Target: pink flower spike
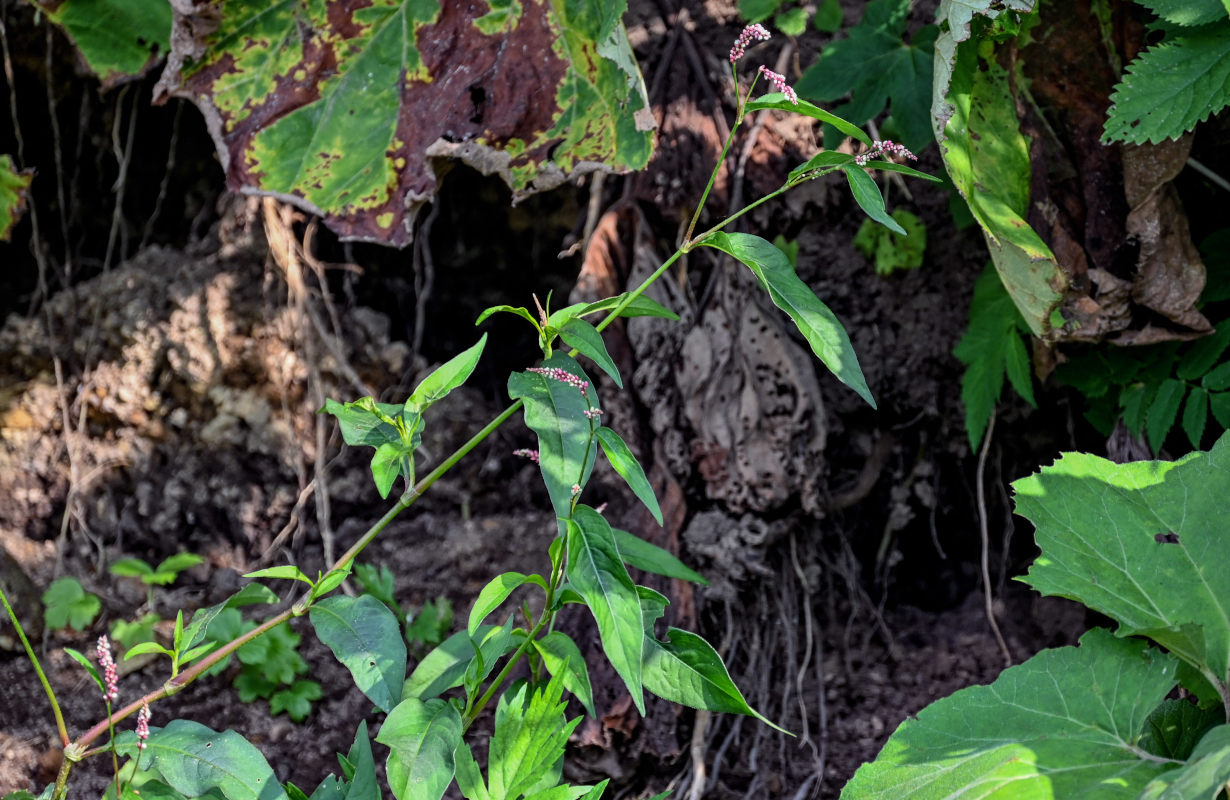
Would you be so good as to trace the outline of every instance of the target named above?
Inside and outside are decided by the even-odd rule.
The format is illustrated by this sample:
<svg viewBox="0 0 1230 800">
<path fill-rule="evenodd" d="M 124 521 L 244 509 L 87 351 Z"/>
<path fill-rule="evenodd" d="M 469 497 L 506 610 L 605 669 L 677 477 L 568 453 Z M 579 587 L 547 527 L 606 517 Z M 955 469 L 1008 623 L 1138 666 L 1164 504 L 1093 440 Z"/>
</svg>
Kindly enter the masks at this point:
<svg viewBox="0 0 1230 800">
<path fill-rule="evenodd" d="M 588 381 L 584 380 L 561 368 L 555 367 L 551 368 L 537 367 L 527 369 L 528 371 L 542 375 L 546 377 L 578 388 L 583 397 L 587 395 Z"/>
<path fill-rule="evenodd" d="M 110 642 L 105 634 L 98 638 L 96 649 L 99 665 L 103 668 L 104 688 L 104 699 L 113 702 L 118 700 L 118 675 L 115 663 L 113 659 Z"/>
<path fill-rule="evenodd" d="M 585 416 L 591 420 L 597 420 L 601 415 L 603 413 L 601 409 L 595 409 L 589 409 L 583 412 Z"/>
<path fill-rule="evenodd" d="M 142 750 L 146 748 L 146 742 L 150 734 L 149 730 L 150 708 L 147 700 L 142 707 L 138 714 L 136 730 L 136 735 L 138 739 L 138 748 Z"/>
<path fill-rule="evenodd" d="M 785 76 L 777 73 L 762 65 L 759 70 L 774 86 L 778 92 L 782 93 L 792 104 L 797 105 L 798 101 L 797 95 L 793 89 L 787 84 Z"/>
<path fill-rule="evenodd" d="M 520 449 L 513 451 L 513 455 L 524 457 L 529 459 L 535 463 L 540 463 L 540 454 L 538 450 L 528 449 Z"/>
<path fill-rule="evenodd" d="M 764 41 L 771 38 L 771 34 L 763 25 L 753 24 L 745 27 L 731 49 L 729 55 L 729 59 L 732 64 L 738 61 L 745 53 L 747 46 L 755 41 Z"/>
<path fill-rule="evenodd" d="M 860 155 L 856 156 L 855 161 L 858 166 L 864 166 L 870 161 L 882 155 L 890 158 L 897 156 L 911 160 L 917 160 L 915 155 L 905 146 L 889 140 L 874 140 L 871 148 Z"/>
</svg>

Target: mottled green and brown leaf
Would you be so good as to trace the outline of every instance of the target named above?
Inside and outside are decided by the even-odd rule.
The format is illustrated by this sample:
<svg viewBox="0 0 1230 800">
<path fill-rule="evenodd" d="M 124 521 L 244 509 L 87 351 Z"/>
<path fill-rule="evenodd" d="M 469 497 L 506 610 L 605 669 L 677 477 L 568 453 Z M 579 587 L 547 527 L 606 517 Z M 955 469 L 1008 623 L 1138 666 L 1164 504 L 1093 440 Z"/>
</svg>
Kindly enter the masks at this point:
<svg viewBox="0 0 1230 800">
<path fill-rule="evenodd" d="M 212 18 L 177 14 L 171 66 L 162 83 L 163 92 L 192 98 L 208 117 L 232 190 L 280 196 L 320 215 L 343 237 L 403 245 L 408 243 L 414 212 L 437 192 L 436 158 L 457 158 L 484 172 L 500 174 L 519 198 L 596 169 L 639 169 L 647 163 L 652 147 L 651 121 L 641 77 L 620 19 L 625 3 L 600 0 L 499 0 L 467 4 L 420 0 L 225 0 Z"/>
<path fill-rule="evenodd" d="M 33 169 L 16 170 L 10 155 L 0 155 L 0 241 L 8 241 L 12 230 L 27 208 L 29 188 L 34 176 Z"/>
</svg>

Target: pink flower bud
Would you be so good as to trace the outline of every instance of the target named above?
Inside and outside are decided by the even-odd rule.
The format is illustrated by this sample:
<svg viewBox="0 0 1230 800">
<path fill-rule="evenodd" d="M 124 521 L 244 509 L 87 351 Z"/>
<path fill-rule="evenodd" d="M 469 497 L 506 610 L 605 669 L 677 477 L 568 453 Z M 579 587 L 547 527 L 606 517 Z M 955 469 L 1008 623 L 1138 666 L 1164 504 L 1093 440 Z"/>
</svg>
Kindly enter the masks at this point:
<svg viewBox="0 0 1230 800">
<path fill-rule="evenodd" d="M 581 493 L 581 488 L 578 484 L 574 484 L 571 488 L 571 494 L 574 498 Z"/>
<path fill-rule="evenodd" d="M 530 449 L 519 449 L 513 451 L 513 455 L 524 457 L 529 459 L 535 463 L 540 463 L 540 453 L 538 450 Z"/>
<path fill-rule="evenodd" d="M 576 387 L 583 396 L 587 396 L 587 390 L 589 382 L 561 368 L 556 367 L 550 368 L 535 367 L 527 369 L 530 372 L 540 374 L 548 378 Z"/>
<path fill-rule="evenodd" d="M 96 652 L 99 664 L 103 668 L 104 690 L 104 698 L 111 702 L 118 700 L 118 675 L 115 663 L 113 659 L 110 643 L 106 635 L 101 635 L 97 641 Z"/>
<path fill-rule="evenodd" d="M 594 409 L 589 409 L 583 412 L 586 417 L 592 420 L 596 420 L 600 417 L 603 412 L 601 409 L 593 408 Z"/>
<path fill-rule="evenodd" d="M 732 64 L 739 60 L 744 54 L 747 46 L 755 41 L 765 41 L 772 37 L 769 31 L 761 24 L 753 24 L 745 27 L 731 49 L 729 55 L 729 59 Z"/>
<path fill-rule="evenodd" d="M 142 707 L 138 714 L 136 730 L 136 735 L 138 739 L 138 748 L 142 750 L 146 748 L 146 742 L 150 734 L 149 730 L 150 708 L 147 700 Z"/>
<path fill-rule="evenodd" d="M 774 86 L 778 92 L 781 92 L 792 104 L 797 105 L 798 101 L 797 95 L 793 89 L 787 84 L 785 76 L 775 72 L 762 65 L 759 70 Z"/>
</svg>

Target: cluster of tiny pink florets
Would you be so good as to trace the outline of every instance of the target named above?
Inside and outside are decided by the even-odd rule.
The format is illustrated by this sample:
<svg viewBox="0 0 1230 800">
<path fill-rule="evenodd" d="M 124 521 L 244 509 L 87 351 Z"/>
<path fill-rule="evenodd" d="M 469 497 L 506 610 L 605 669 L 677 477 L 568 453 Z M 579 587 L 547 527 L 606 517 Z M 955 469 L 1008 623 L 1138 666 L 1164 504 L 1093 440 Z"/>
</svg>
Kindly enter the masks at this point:
<svg viewBox="0 0 1230 800">
<path fill-rule="evenodd" d="M 793 104 L 798 105 L 797 93 L 787 84 L 785 76 L 775 72 L 762 65 L 759 70 L 774 86 L 780 92 Z"/>
<path fill-rule="evenodd" d="M 874 140 L 871 149 L 855 157 L 856 164 L 862 166 L 881 155 L 894 156 L 900 156 L 912 160 L 916 160 L 916 156 L 905 146 L 889 140 Z"/>
<path fill-rule="evenodd" d="M 550 368 L 536 367 L 538 368 L 530 368 L 528 371 L 543 375 L 548 378 L 562 382 L 577 388 L 583 397 L 587 396 L 587 390 L 589 382 L 561 368 L 556 367 Z"/>
<path fill-rule="evenodd" d="M 142 707 L 138 714 L 136 729 L 136 734 L 138 741 L 138 748 L 143 750 L 147 747 L 146 742 L 150 734 L 149 730 L 150 708 L 147 700 Z"/>
<path fill-rule="evenodd" d="M 729 55 L 730 62 L 735 63 L 744 55 L 747 47 L 755 41 L 764 41 L 771 38 L 771 34 L 763 25 L 753 24 L 745 27 L 731 49 Z"/>
<path fill-rule="evenodd" d="M 586 417 L 591 420 L 596 420 L 602 415 L 603 411 L 597 408 L 593 408 L 587 410 L 583 412 Z"/>
<path fill-rule="evenodd" d="M 112 703 L 118 700 L 118 672 L 112 654 L 110 643 L 107 636 L 103 635 L 99 637 L 96 648 L 96 652 L 99 664 L 103 668 L 104 691 L 104 698 Z"/>
<path fill-rule="evenodd" d="M 537 464 L 540 463 L 540 453 L 538 450 L 530 449 L 519 449 L 513 451 L 513 455 L 524 457 L 529 459 Z"/>
</svg>

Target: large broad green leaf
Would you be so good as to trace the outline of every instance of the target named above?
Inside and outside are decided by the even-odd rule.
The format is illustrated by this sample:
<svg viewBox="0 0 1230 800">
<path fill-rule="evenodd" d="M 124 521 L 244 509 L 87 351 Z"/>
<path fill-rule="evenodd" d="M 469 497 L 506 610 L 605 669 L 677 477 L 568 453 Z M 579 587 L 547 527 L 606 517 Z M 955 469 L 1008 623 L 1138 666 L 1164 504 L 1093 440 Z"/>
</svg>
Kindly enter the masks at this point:
<svg viewBox="0 0 1230 800">
<path fill-rule="evenodd" d="M 643 640 L 641 607 L 636 588 L 623 563 L 609 525 L 603 517 L 590 507 L 579 504 L 573 517 L 567 521 L 568 579 L 589 607 L 597 624 L 603 649 L 611 663 L 628 688 L 639 711 L 644 712 L 642 685 Z"/>
<path fill-rule="evenodd" d="M 1220 797 L 1230 782 L 1230 725 L 1224 724 L 1209 731 L 1194 749 L 1188 763 L 1182 767 L 1165 773 L 1152 781 L 1139 796 L 1138 800 L 1175 800 L 1214 799 Z"/>
<path fill-rule="evenodd" d="M 935 26 L 924 26 L 907 44 L 905 36 L 910 0 L 875 0 L 867 4 L 860 24 L 850 30 L 846 38 L 830 43 L 796 83 L 795 89 L 800 95 L 824 102 L 836 101 L 850 92 L 852 100 L 839 109 L 843 115 L 861 124 L 877 116 L 887 105 L 907 147 L 918 153 L 932 140 L 929 115 L 933 73 L 933 46 L 938 30 Z"/>
<path fill-rule="evenodd" d="M 388 713 L 398 703 L 405 677 L 407 654 L 399 623 L 390 610 L 376 598 L 365 594 L 358 597 L 328 597 L 312 605 L 309 616 L 317 635 L 351 673 L 359 689 L 378 707 Z"/>
<path fill-rule="evenodd" d="M 1167 139 L 1175 139 L 1230 104 L 1230 22 L 1223 12 L 1221 22 L 1165 41 L 1146 50 L 1126 67 L 1122 81 L 1112 94 L 1103 138 L 1103 142 L 1157 143 Z"/>
<path fill-rule="evenodd" d="M 29 188 L 34 176 L 34 169 L 16 170 L 10 155 L 0 155 L 0 241 L 9 241 L 12 230 L 27 208 L 29 197 Z"/>
<path fill-rule="evenodd" d="M 207 116 L 231 189 L 279 196 L 320 215 L 343 237 L 406 245 L 414 213 L 437 192 L 435 159 L 458 158 L 484 172 L 500 174 L 517 198 L 553 187 L 597 168 L 638 169 L 646 165 L 652 148 L 652 120 L 639 70 L 620 19 L 626 2 L 605 0 L 463 3 L 434 0 L 271 0 L 230 0 L 208 10 L 208 20 L 177 12 L 172 66 L 161 84 L 173 94 L 192 98 Z"/>
<path fill-rule="evenodd" d="M 948 174 L 982 229 L 994 263 L 1002 281 L 1032 332 L 1039 337 L 1050 332 L 1052 315 L 1059 305 L 1069 281 L 1049 248 L 1026 221 L 1030 200 L 1031 165 L 1028 140 L 1021 131 L 1008 72 L 994 60 L 980 61 L 976 42 L 968 41 L 955 51 L 955 72 L 941 84 L 940 63 L 942 58 L 937 41 L 936 102 L 944 102 L 943 90 L 951 104 L 945 114 L 946 126 L 937 133 Z"/>
<path fill-rule="evenodd" d="M 703 243 L 728 253 L 751 269 L 774 303 L 790 316 L 816 355 L 838 379 L 854 390 L 875 409 L 875 404 L 846 331 L 833 313 L 798 276 L 785 254 L 770 242 L 754 235 L 739 233 L 728 234 L 719 232 L 705 239 Z"/>
<path fill-rule="evenodd" d="M 751 708 L 731 678 L 718 652 L 701 637 L 696 634 L 670 627 L 667 642 L 658 641 L 651 633 L 646 632 L 643 674 L 645 688 L 664 699 L 694 708 L 718 712 L 750 715 L 779 730 L 783 730 Z"/>
<path fill-rule="evenodd" d="M 1177 661 L 1137 640 L 1118 639 L 1105 630 L 1096 629 L 1083 636 L 1079 646 L 1044 651 L 1022 664 L 1005 670 L 992 685 L 966 688 L 925 708 L 915 719 L 907 719 L 892 735 L 875 761 L 860 768 L 841 793 L 842 800 L 885 800 L 999 796 L 1043 800 L 1132 800 L 1153 779 L 1178 763 L 1156 757 L 1137 746 L 1145 718 L 1173 686 Z"/>
<path fill-rule="evenodd" d="M 1192 454 L 1176 462 L 1138 462 L 1119 464 L 1087 454 L 1067 454 L 1035 475 L 1015 482 L 1017 512 L 1034 522 L 1041 554 L 1024 580 L 1042 593 L 1071 598 L 1118 621 L 1120 635 L 1147 635 L 1207 676 L 1226 699 L 1230 673 L 1230 571 L 1227 567 L 1226 498 L 1230 496 L 1230 434 L 1224 434 L 1210 452 Z"/>
<path fill-rule="evenodd" d="M 538 435 L 539 466 L 556 514 L 560 519 L 569 516 L 574 485 L 585 486 L 593 467 L 597 449 L 591 442 L 593 427 L 584 413 L 591 407 L 600 407 L 596 390 L 591 381 L 586 390 L 588 401 L 575 386 L 534 372 L 510 373 L 507 389 L 511 398 L 524 400 L 524 418 L 527 426 Z M 575 360 L 566 354 L 557 352 L 543 363 L 541 367 L 562 369 L 588 383 L 589 378 Z"/>
<path fill-rule="evenodd" d="M 107 88 L 140 76 L 161 60 L 168 50 L 171 36 L 172 16 L 171 4 L 163 0 L 65 0 L 58 2 L 40 0 L 38 7 L 67 34 L 77 48 L 82 60 Z"/>
<path fill-rule="evenodd" d="M 133 757 L 141 753 L 141 764 L 157 773 L 164 782 L 186 797 L 198 797 L 217 790 L 229 800 L 287 800 L 287 796 L 268 763 L 256 747 L 234 731 L 216 732 L 195 721 L 178 719 L 161 728 L 151 727 L 145 750 L 138 750 L 136 735 L 129 730 L 116 738 L 116 746 L 120 756 Z"/>
<path fill-rule="evenodd" d="M 653 516 L 660 526 L 663 522 L 662 514 L 656 497 L 640 463 L 622 438 L 613 430 L 604 426 L 597 429 L 596 436 L 609 463 L 624 480 Z"/>
<path fill-rule="evenodd" d="M 564 712 L 566 702 L 562 700 L 563 685 L 560 678 L 556 677 L 532 693 L 524 682 L 511 688 L 501 698 L 497 706 L 494 733 L 491 739 L 488 763 L 488 787 L 492 800 L 513 800 L 537 788 L 549 788 L 558 782 L 557 764 L 561 762 L 569 735 L 580 721 L 580 716 L 566 723 Z"/>
<path fill-rule="evenodd" d="M 460 713 L 449 703 L 438 698 L 425 702 L 410 696 L 396 706 L 382 725 L 376 740 L 390 748 L 387 764 L 389 786 L 397 800 L 439 800 L 454 778 L 454 752 L 462 740 L 462 723 Z"/>
</svg>

